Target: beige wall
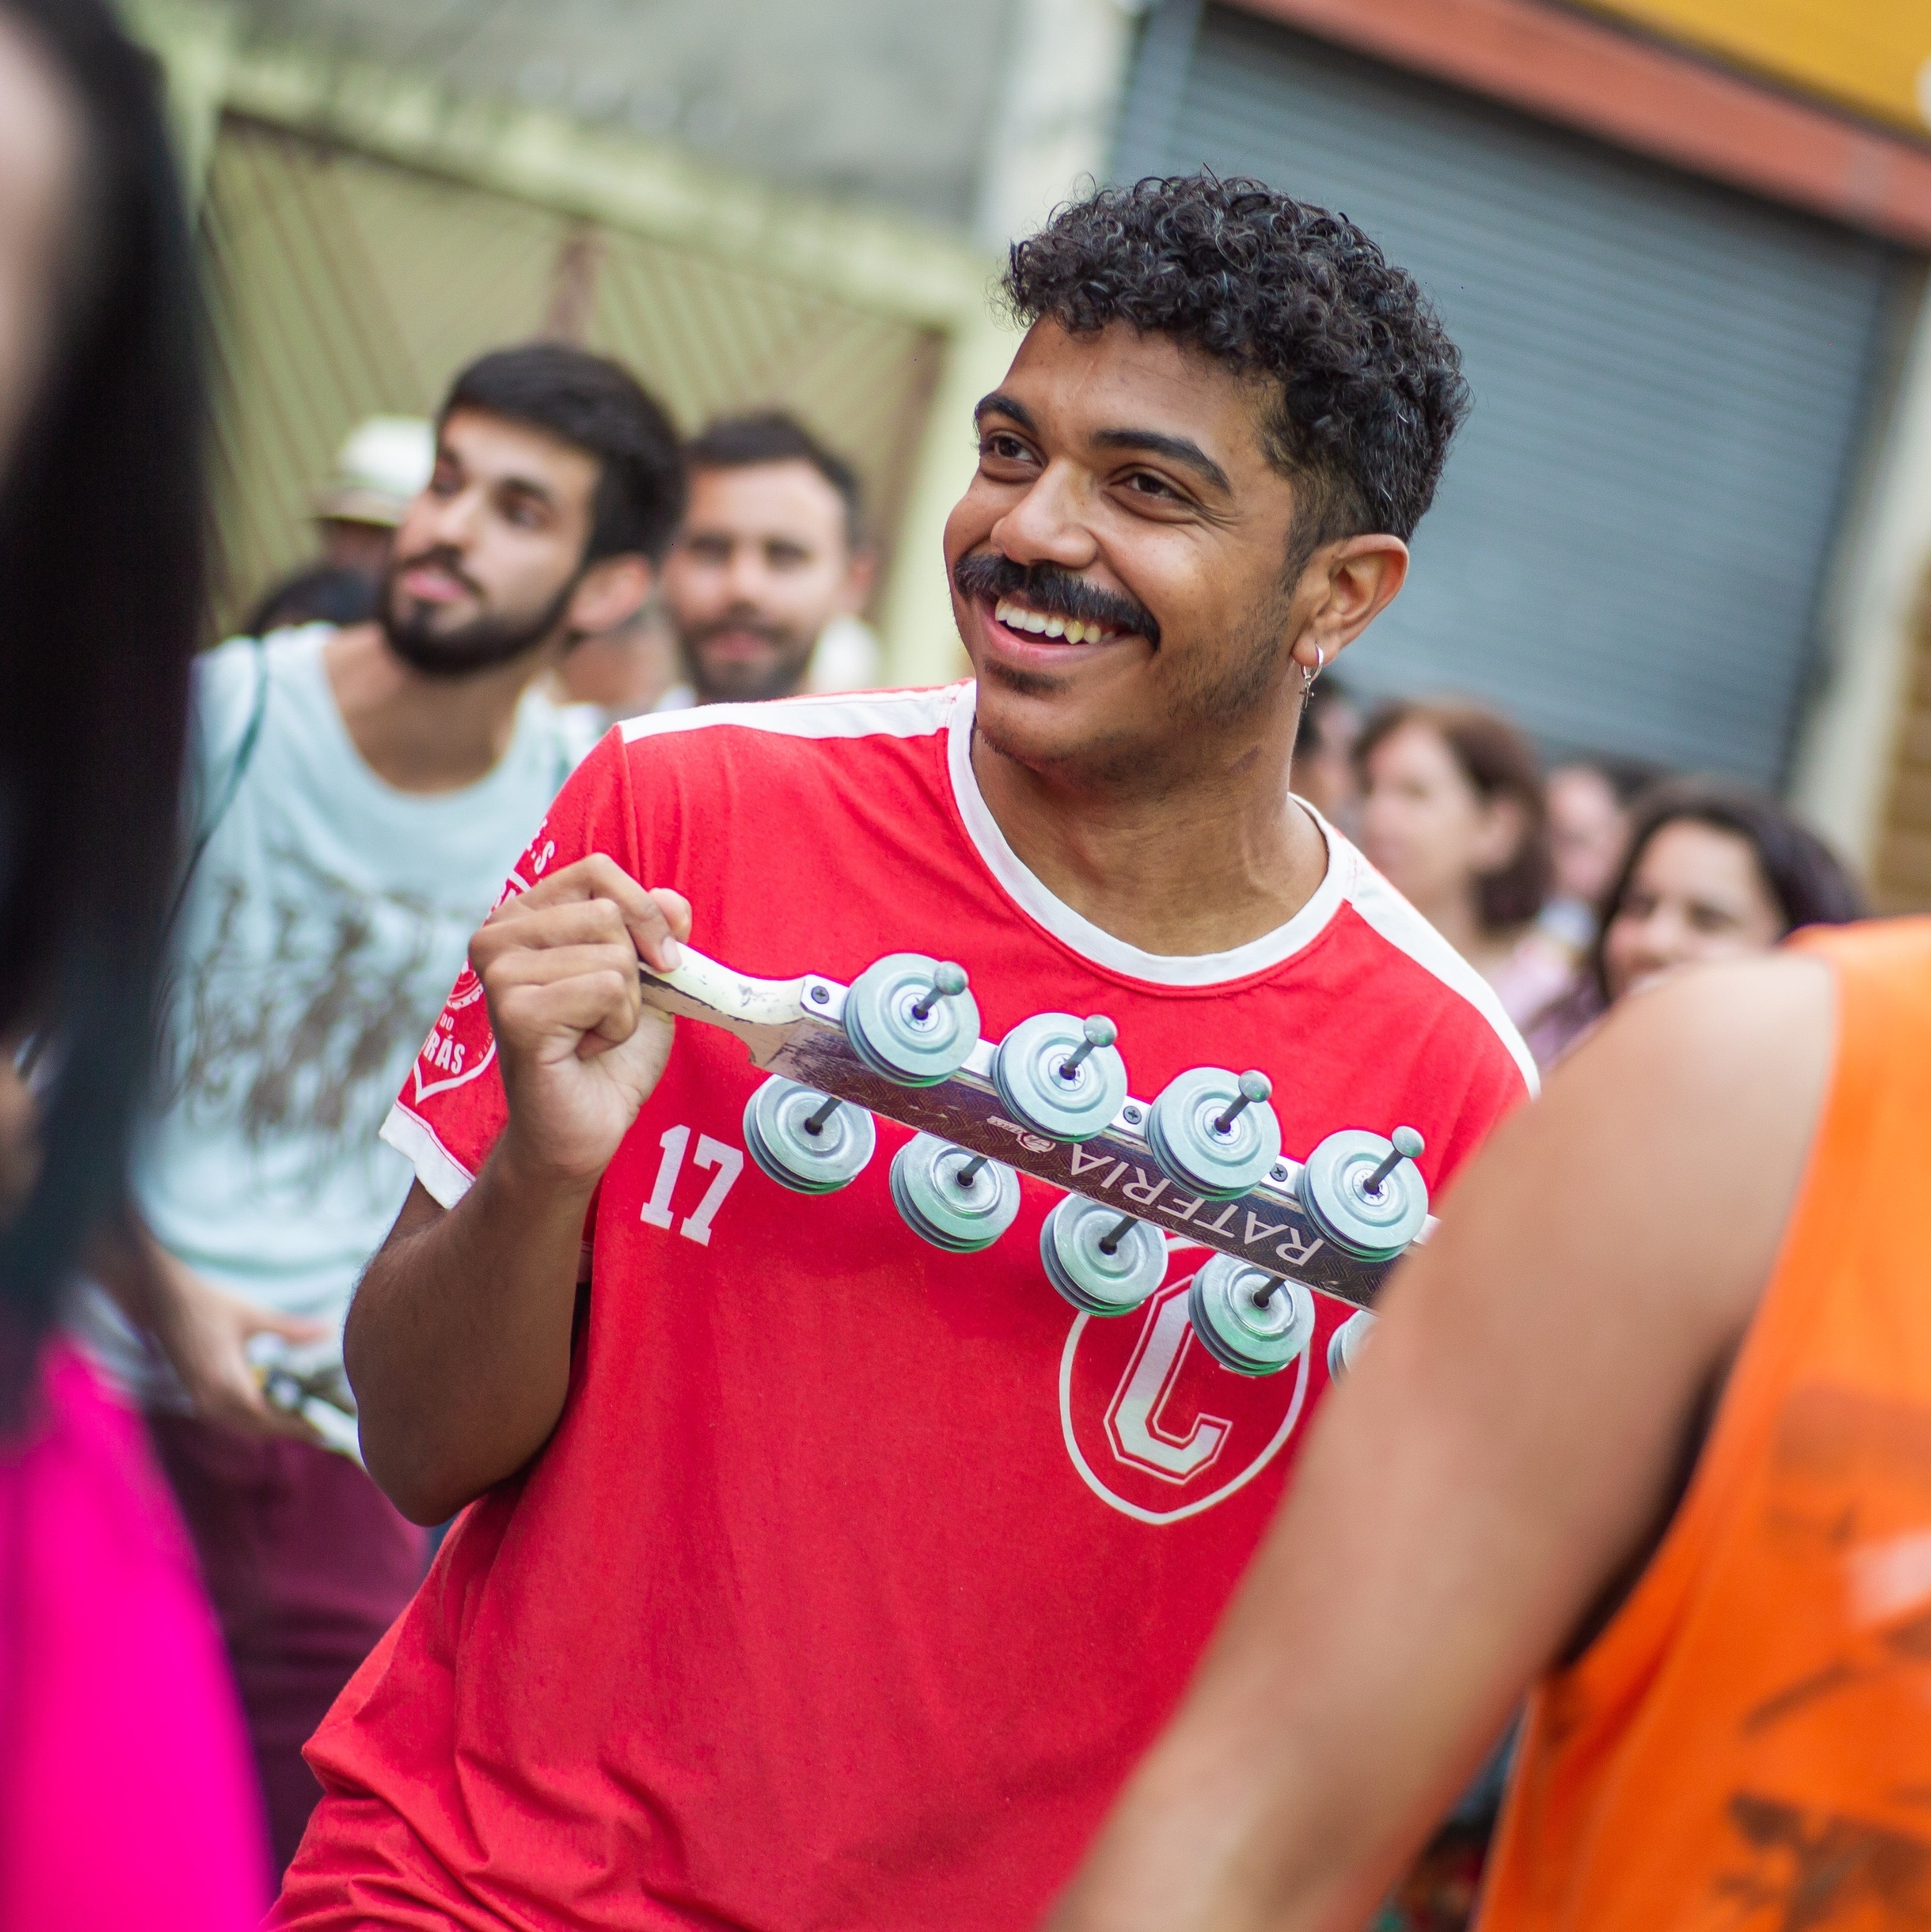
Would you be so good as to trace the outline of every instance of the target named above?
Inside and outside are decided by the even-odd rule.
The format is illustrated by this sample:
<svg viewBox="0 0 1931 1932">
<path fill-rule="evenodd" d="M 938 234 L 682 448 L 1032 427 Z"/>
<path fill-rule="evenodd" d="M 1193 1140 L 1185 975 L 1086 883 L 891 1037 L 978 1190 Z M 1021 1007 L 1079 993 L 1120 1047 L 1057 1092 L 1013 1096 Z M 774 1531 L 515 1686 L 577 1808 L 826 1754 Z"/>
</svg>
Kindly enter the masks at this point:
<svg viewBox="0 0 1931 1932">
<path fill-rule="evenodd" d="M 201 232 L 218 358 L 215 472 L 219 553 L 217 623 L 232 624 L 271 580 L 312 555 L 310 502 L 344 434 L 368 414 L 429 414 L 458 368 L 485 349 L 543 334 L 575 340 L 624 361 L 689 431 L 717 413 L 769 405 L 790 409 L 859 466 L 887 558 L 902 516 L 944 344 L 932 330 L 818 292 L 724 266 L 692 252 L 254 122 L 230 117 L 223 122 L 203 195 Z"/>
<path fill-rule="evenodd" d="M 950 676 L 958 658 L 937 533 L 971 464 L 970 401 L 997 378 L 1008 352 L 986 299 L 995 264 L 953 232 L 887 209 L 800 194 L 718 166 L 673 142 L 590 125 L 511 100 L 456 96 L 419 72 L 353 61 L 320 45 L 247 38 L 224 0 L 124 0 L 133 24 L 165 66 L 189 188 L 215 197 L 204 225 L 218 349 L 224 615 L 302 548 L 308 501 L 343 432 L 372 410 L 426 409 L 464 355 L 540 327 L 564 331 L 631 358 L 683 421 L 765 401 L 793 406 L 864 468 L 890 568 L 878 602 L 890 678 L 913 682 Z"/>
</svg>

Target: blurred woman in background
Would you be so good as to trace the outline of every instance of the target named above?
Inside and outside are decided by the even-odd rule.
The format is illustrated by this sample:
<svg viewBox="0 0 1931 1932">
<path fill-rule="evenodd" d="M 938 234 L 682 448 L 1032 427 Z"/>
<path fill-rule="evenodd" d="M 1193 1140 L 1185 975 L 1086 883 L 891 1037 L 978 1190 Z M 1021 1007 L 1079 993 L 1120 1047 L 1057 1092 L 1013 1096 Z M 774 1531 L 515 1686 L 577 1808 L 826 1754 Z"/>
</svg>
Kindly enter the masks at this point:
<svg viewBox="0 0 1931 1932">
<path fill-rule="evenodd" d="M 1635 798 L 1657 776 L 1655 770 L 1623 759 L 1591 757 L 1572 760 L 1550 770 L 1545 786 L 1552 863 L 1552 890 L 1539 917 L 1543 928 L 1564 944 L 1579 961 L 1598 934 L 1600 908 L 1627 852 L 1630 808 Z"/>
<path fill-rule="evenodd" d="M 0 0 L 0 1924 L 56 1932 L 240 1932 L 263 1904 L 266 1859 L 245 1743 L 217 1631 L 185 1540 L 134 1415 L 113 1405 L 56 1325 L 83 1244 L 119 1202 L 129 1111 L 149 1057 L 149 1016 L 173 874 L 188 673 L 200 602 L 200 415 L 186 230 L 171 176 L 152 63 L 122 37 L 100 0 Z"/>
<path fill-rule="evenodd" d="M 1617 1001 L 1682 965 L 1768 950 L 1803 926 L 1849 922 L 1865 915 L 1857 884 L 1831 850 L 1770 794 L 1722 782 L 1695 778 L 1666 781 L 1648 789 L 1634 803 L 1628 854 L 1605 899 L 1599 934 L 1578 984 L 1530 1021 L 1525 1034 L 1540 1063 L 1548 1065 Z"/>
<path fill-rule="evenodd" d="M 1567 982 L 1573 961 L 1535 925 L 1551 882 L 1551 868 L 1542 772 L 1534 748 L 1523 734 L 1500 716 L 1469 705 L 1402 703 L 1377 711 L 1363 730 L 1356 754 L 1363 781 L 1360 842 L 1368 859 L 1494 988 L 1510 1017 L 1519 1023 L 1548 1004 Z"/>
</svg>

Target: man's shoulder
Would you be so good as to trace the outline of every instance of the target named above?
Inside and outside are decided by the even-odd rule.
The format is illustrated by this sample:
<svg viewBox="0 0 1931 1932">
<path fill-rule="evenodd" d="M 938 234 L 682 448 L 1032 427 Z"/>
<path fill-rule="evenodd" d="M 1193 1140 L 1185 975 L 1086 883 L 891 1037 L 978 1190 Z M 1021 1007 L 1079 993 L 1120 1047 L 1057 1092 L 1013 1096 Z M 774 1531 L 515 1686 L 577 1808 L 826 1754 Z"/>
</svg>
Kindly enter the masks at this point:
<svg viewBox="0 0 1931 1932">
<path fill-rule="evenodd" d="M 294 659 L 320 650 L 331 627 L 315 626 L 272 633 L 263 638 L 233 636 L 199 654 L 191 672 L 191 707 L 194 760 L 207 781 L 225 770 L 239 758 L 265 718 L 270 686 Z"/>
<path fill-rule="evenodd" d="M 654 751 L 705 748 L 729 738 L 738 748 L 875 740 L 884 744 L 934 738 L 945 732 L 965 685 L 938 687 L 802 696 L 758 703 L 717 704 L 653 712 L 629 719 L 617 727 L 626 745 Z"/>
<path fill-rule="evenodd" d="M 212 738 L 237 730 L 259 704 L 266 682 L 284 682 L 318 658 L 337 628 L 324 622 L 276 630 L 260 636 L 234 635 L 199 654 L 193 666 L 193 703 L 200 728 Z"/>
<path fill-rule="evenodd" d="M 251 684 L 265 665 L 272 672 L 283 671 L 318 657 L 340 628 L 323 621 L 278 628 L 258 636 L 244 634 L 232 635 L 200 653 L 194 662 L 197 681 L 212 688 L 225 688 L 244 682 Z"/>
<path fill-rule="evenodd" d="M 1397 977 L 1401 1007 L 1416 1024 L 1448 1028 L 1473 1052 L 1512 1064 L 1530 1094 L 1537 1090 L 1540 1080 L 1533 1057 L 1491 985 L 1351 844 L 1336 837 L 1334 860 L 1347 868 L 1341 899 L 1350 918 L 1342 923 L 1341 934 Z"/>
<path fill-rule="evenodd" d="M 897 796 L 907 784 L 922 792 L 943 770 L 948 727 L 960 686 L 806 697 L 756 703 L 718 704 L 634 718 L 612 729 L 614 760 L 604 770 L 641 799 L 677 800 L 705 810 L 758 803 L 805 821 L 815 817 L 815 802 L 833 812 L 857 789 L 878 797 Z"/>
<path fill-rule="evenodd" d="M 204 733 L 218 734 L 235 712 L 246 713 L 266 666 L 265 640 L 238 634 L 200 653 L 192 665 L 191 680 L 194 707 L 197 722 Z"/>
</svg>

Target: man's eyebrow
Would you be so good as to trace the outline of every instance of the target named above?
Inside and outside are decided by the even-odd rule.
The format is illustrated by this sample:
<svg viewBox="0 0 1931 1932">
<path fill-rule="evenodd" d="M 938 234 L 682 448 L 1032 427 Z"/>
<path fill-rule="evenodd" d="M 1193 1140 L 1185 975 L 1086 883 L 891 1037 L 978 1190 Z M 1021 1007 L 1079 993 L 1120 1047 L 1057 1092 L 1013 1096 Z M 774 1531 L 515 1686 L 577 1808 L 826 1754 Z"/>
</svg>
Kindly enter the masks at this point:
<svg viewBox="0 0 1931 1932">
<path fill-rule="evenodd" d="M 1143 451 L 1165 456 L 1191 470 L 1221 492 L 1230 492 L 1231 487 L 1224 470 L 1193 440 L 1152 430 L 1123 428 L 1097 431 L 1092 440 L 1102 448 Z"/>
<path fill-rule="evenodd" d="M 554 492 L 548 485 L 536 478 L 512 474 L 497 478 L 496 487 L 500 490 L 536 498 L 547 506 L 554 508 L 557 500 Z"/>
<path fill-rule="evenodd" d="M 1004 392 L 994 392 L 981 398 L 974 412 L 975 424 L 990 413 L 1007 416 L 1029 432 L 1038 434 L 1038 424 L 1029 411 L 1015 398 Z"/>
<path fill-rule="evenodd" d="M 1187 467 L 1221 492 L 1230 494 L 1231 486 L 1224 470 L 1194 441 L 1149 430 L 1120 428 L 1097 432 L 1092 440 L 1101 448 L 1143 451 L 1164 456 Z M 1030 412 L 1014 398 L 1002 392 L 993 392 L 981 400 L 975 411 L 975 422 L 994 414 L 1006 416 L 1029 432 L 1038 434 L 1038 426 Z"/>
</svg>

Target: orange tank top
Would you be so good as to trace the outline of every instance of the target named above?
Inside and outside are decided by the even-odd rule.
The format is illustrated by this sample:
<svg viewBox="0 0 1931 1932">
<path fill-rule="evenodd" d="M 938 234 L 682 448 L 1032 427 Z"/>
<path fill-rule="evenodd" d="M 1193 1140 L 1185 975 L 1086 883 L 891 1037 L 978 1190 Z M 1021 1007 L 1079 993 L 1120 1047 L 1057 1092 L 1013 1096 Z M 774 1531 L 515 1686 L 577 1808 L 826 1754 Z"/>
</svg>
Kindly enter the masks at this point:
<svg viewBox="0 0 1931 1932">
<path fill-rule="evenodd" d="M 1797 945 L 1829 961 L 1839 982 L 1838 1041 L 1830 1089 L 1778 1264 L 1736 1364 L 1683 1505 L 1633 1594 L 1593 1646 L 1536 1690 L 1491 1870 L 1480 1932 L 1887 1932 L 1931 1928 L 1931 919 L 1807 934 Z"/>
</svg>

